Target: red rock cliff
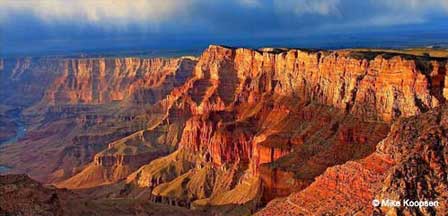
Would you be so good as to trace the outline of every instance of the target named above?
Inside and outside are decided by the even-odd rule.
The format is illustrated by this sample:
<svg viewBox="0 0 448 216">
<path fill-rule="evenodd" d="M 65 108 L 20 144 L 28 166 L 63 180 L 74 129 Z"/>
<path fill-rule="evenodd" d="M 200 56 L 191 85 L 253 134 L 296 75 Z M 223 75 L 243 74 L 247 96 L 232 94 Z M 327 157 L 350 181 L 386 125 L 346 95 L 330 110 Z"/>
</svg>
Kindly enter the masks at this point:
<svg viewBox="0 0 448 216">
<path fill-rule="evenodd" d="M 372 215 L 434 215 L 445 214 L 447 210 L 447 185 L 446 176 L 448 172 L 446 165 L 446 158 L 448 139 L 446 131 L 448 119 L 448 109 L 446 105 L 413 117 L 401 119 L 393 125 L 391 131 L 385 139 L 378 144 L 376 152 L 365 158 L 329 168 L 308 187 L 300 192 L 292 194 L 285 198 L 274 200 L 255 215 L 289 215 L 293 214 L 342 215 L 351 214 Z M 381 206 L 374 208 L 371 203 L 373 199 L 403 201 L 407 199 L 415 201 L 438 201 L 439 207 L 425 206 L 418 208 L 402 205 L 397 207 Z"/>
<path fill-rule="evenodd" d="M 446 61 L 399 55 L 342 51 L 312 51 L 290 50 L 278 52 L 264 52 L 246 49 L 235 49 L 211 45 L 200 57 L 194 71 L 195 80 L 189 92 L 189 96 L 196 103 L 191 103 L 192 113 L 201 116 L 190 120 L 185 129 L 182 144 L 194 150 L 207 149 L 216 161 L 223 161 L 220 156 L 239 154 L 240 159 L 251 158 L 253 153 L 244 149 L 256 149 L 246 144 L 252 140 L 250 135 L 237 145 L 239 149 L 236 153 L 230 145 L 234 145 L 235 141 L 227 143 L 223 134 L 234 139 L 240 135 L 228 131 L 247 131 L 244 125 L 248 124 L 257 131 L 273 125 L 261 125 L 264 120 L 274 122 L 284 118 L 280 114 L 275 118 L 264 113 L 275 111 L 271 108 L 284 104 L 283 112 L 295 113 L 296 109 L 310 102 L 333 107 L 343 111 L 343 113 L 371 121 L 388 122 L 401 116 L 412 116 L 437 106 L 446 100 L 443 95 Z M 218 129 L 224 125 L 229 129 Z M 222 122 L 221 126 L 217 126 L 217 121 Z M 269 103 L 276 105 L 270 107 Z"/>
<path fill-rule="evenodd" d="M 108 59 L 100 58 L 98 59 L 75 59 L 65 60 L 60 63 L 63 65 L 63 73 L 53 84 L 46 93 L 45 98 L 45 102 L 52 104 L 77 104 L 82 103 L 99 104 L 122 100 L 128 97 L 134 93 L 144 93 L 142 90 L 164 83 L 174 86 L 186 81 L 180 76 L 188 76 L 188 74 L 177 75 L 178 80 L 174 79 L 178 71 L 179 67 L 187 67 L 189 59 L 151 59 L 129 58 L 112 58 Z M 140 96 L 136 95 L 133 97 L 140 97 L 145 100 L 145 96 L 154 96 L 152 95 L 146 95 Z M 163 89 L 168 92 L 172 89 Z M 171 78 L 173 80 L 166 80 Z M 163 99 L 159 97 L 158 100 Z"/>
<path fill-rule="evenodd" d="M 127 166 L 131 160 L 140 166 L 143 162 L 133 153 L 151 149 L 154 143 L 179 149 L 173 153 L 156 160 L 145 158 L 150 163 L 118 173 L 131 173 L 125 182 L 141 190 L 147 190 L 158 199 L 174 203 L 187 203 L 197 207 L 216 204 L 244 206 L 253 211 L 259 202 L 305 189 L 319 176 L 326 171 L 328 177 L 319 177 L 329 188 L 337 188 L 332 179 L 339 179 L 367 184 L 382 176 L 366 176 L 355 179 L 347 178 L 343 167 L 340 176 L 337 166 L 352 160 L 362 160 L 375 151 L 376 144 L 388 134 L 390 123 L 401 117 L 407 117 L 426 112 L 444 103 L 447 97 L 446 59 L 374 52 L 344 51 L 318 51 L 287 49 L 266 49 L 262 50 L 238 49 L 212 45 L 202 53 L 197 62 L 189 59 L 73 59 L 60 61 L 61 73 L 47 90 L 40 106 L 54 105 L 36 119 L 46 123 L 44 128 L 38 128 L 27 141 L 4 152 L 35 151 L 26 157 L 7 156 L 0 161 L 22 165 L 28 158 L 39 158 L 41 175 L 47 175 L 51 171 L 64 169 L 64 178 L 87 170 L 66 171 L 75 166 L 81 166 L 94 159 L 92 166 L 107 171 L 106 180 L 111 183 L 119 178 L 109 179 L 110 167 Z M 389 163 L 385 162 L 375 168 L 349 163 L 353 169 L 369 172 L 373 169 L 386 170 Z M 50 161 L 36 155 L 48 155 L 47 148 L 64 156 Z M 131 143 L 137 131 L 150 132 L 151 136 Z M 45 149 L 27 148 L 32 141 L 42 143 Z M 364 201 L 374 192 L 367 190 L 358 195 Z M 119 148 L 111 148 L 107 143 L 122 143 Z M 214 184 L 220 178 L 226 178 L 225 185 Z M 176 133 L 179 138 L 166 143 L 166 137 L 173 137 Z M 169 129 L 174 122 L 179 123 L 174 131 Z M 52 139 L 63 140 L 50 145 Z M 21 73 L 18 68 L 13 74 Z"/>
<path fill-rule="evenodd" d="M 390 122 L 401 117 L 412 116 L 438 106 L 447 99 L 443 96 L 446 61 L 442 59 L 434 59 L 396 54 L 368 53 L 349 51 L 309 51 L 301 50 L 259 51 L 247 49 L 238 49 L 216 46 L 210 46 L 200 57 L 185 91 L 181 97 L 186 109 L 190 110 L 193 116 L 186 123 L 179 145 L 182 149 L 203 155 L 205 160 L 219 166 L 236 163 L 249 166 L 248 172 L 254 176 L 261 175 L 265 189 L 265 199 L 269 200 L 276 196 L 288 194 L 295 190 L 302 190 L 329 167 L 351 160 L 364 158 L 375 150 L 375 145 L 387 135 Z M 169 185 L 178 184 L 180 178 L 167 180 Z"/>
</svg>

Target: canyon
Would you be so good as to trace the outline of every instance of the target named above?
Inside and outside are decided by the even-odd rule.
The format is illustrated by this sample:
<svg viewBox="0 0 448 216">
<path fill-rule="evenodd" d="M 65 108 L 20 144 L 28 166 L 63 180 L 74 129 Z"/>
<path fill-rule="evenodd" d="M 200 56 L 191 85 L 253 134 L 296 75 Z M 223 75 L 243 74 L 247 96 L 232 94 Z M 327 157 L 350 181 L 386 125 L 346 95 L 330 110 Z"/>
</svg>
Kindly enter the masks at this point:
<svg viewBox="0 0 448 216">
<path fill-rule="evenodd" d="M 448 58 L 382 51 L 344 50 L 322 50 L 271 48 L 252 49 L 210 45 L 200 56 L 173 58 L 116 57 L 104 58 L 30 58 L 1 60 L 0 84 L 2 88 L 0 95 L 0 142 L 17 135 L 13 112 L 20 109 L 20 118 L 26 127 L 26 134 L 13 142 L 0 145 L 0 165 L 9 168 L 0 179 L 0 192 L 3 200 L 19 200 L 16 204 L 6 201 L 0 207 L 0 212 L 19 212 L 32 202 L 40 204 L 38 210 L 50 215 L 80 215 L 84 214 L 119 215 L 167 214 L 174 215 L 353 215 L 357 214 L 422 215 L 442 214 L 447 211 L 448 111 L 446 104 L 448 93 Z M 433 199 L 442 204 L 437 208 L 372 207 L 371 200 L 388 199 Z M 33 194 L 34 200 L 26 199 L 26 194 Z M 40 214 L 35 212 L 20 212 L 24 215 Z"/>
</svg>

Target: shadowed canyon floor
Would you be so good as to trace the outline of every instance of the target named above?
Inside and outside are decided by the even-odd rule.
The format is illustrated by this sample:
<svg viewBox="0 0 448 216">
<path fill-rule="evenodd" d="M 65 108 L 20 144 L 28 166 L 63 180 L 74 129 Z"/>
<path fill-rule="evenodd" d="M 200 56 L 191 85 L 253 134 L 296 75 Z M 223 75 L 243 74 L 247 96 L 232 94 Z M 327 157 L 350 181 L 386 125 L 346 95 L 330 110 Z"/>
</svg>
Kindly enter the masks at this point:
<svg viewBox="0 0 448 216">
<path fill-rule="evenodd" d="M 6 174 L 26 173 L 41 184 L 23 175 L 1 176 L 1 195 L 5 202 L 0 207 L 0 212 L 18 213 L 30 205 L 39 206 L 21 214 L 70 215 L 96 214 L 103 215 L 200 215 L 350 215 L 359 214 L 432 215 L 447 212 L 447 130 L 448 66 L 446 56 L 415 55 L 411 52 L 356 50 L 328 51 L 266 48 L 257 50 L 212 45 L 198 57 L 164 58 L 38 58 L 1 60 L 1 95 L 0 120 L 2 128 L 0 141 L 17 135 L 11 114 L 12 110 L 21 109 L 20 116 L 27 128 L 26 135 L 12 143 L 1 146 L 0 165 L 11 168 Z M 373 208 L 371 201 L 375 199 L 434 199 L 442 204 L 436 208 Z"/>
</svg>

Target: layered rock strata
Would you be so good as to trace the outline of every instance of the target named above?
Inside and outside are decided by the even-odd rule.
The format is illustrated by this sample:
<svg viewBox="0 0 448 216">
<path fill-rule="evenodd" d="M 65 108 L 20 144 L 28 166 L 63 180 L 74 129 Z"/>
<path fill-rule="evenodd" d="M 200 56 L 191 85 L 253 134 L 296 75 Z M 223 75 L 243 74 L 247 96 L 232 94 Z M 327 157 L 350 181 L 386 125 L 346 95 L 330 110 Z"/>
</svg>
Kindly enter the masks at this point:
<svg viewBox="0 0 448 216">
<path fill-rule="evenodd" d="M 84 188 L 110 184 L 119 189 L 113 197 L 140 197 L 159 202 L 202 209 L 212 206 L 228 206 L 224 211 L 254 212 L 262 204 L 278 196 L 314 193 L 321 186 L 339 188 L 350 196 L 354 196 L 349 189 L 334 183 L 335 178 L 360 184 L 359 204 L 353 204 L 349 209 L 364 206 L 377 189 L 363 189 L 364 185 L 369 185 L 382 180 L 382 172 L 398 161 L 383 160 L 378 166 L 368 165 L 385 154 L 373 155 L 376 145 L 388 134 L 391 123 L 402 117 L 408 117 L 427 112 L 445 103 L 447 96 L 447 59 L 378 52 L 277 49 L 254 50 L 242 48 L 238 49 L 212 45 L 196 60 L 187 58 L 175 59 L 72 59 L 62 61 L 58 66 L 58 75 L 47 89 L 40 102 L 27 110 L 30 121 L 38 122 L 24 141 L 6 149 L 0 161 L 28 172 L 47 182 L 63 180 L 60 187 Z M 372 173 L 349 179 L 346 173 Z M 38 158 L 33 166 L 22 164 L 30 158 Z M 285 203 L 299 203 L 302 198 L 288 198 Z M 48 154 L 58 154 L 57 160 L 46 160 Z M 333 193 L 334 200 L 344 200 Z M 369 212 L 373 209 L 357 209 Z M 304 208 L 307 212 L 315 207 Z"/>
<path fill-rule="evenodd" d="M 292 194 L 285 198 L 274 200 L 255 215 L 288 215 L 305 214 L 326 215 L 330 214 L 339 215 L 366 215 L 370 214 L 377 215 L 443 215 L 447 210 L 447 185 L 446 176 L 448 172 L 446 165 L 447 161 L 446 157 L 447 153 L 448 135 L 447 131 L 448 107 L 444 106 L 416 116 L 399 120 L 392 127 L 391 131 L 385 139 L 378 144 L 376 152 L 361 160 L 348 162 L 342 165 L 329 168 L 308 187 L 300 192 Z M 414 201 L 425 201 L 438 202 L 438 206 L 427 206 L 417 207 L 409 206 L 403 203 L 407 200 Z M 400 202 L 400 206 L 393 206 L 380 203 L 375 209 L 371 203 L 374 199 L 384 201 Z"/>
</svg>

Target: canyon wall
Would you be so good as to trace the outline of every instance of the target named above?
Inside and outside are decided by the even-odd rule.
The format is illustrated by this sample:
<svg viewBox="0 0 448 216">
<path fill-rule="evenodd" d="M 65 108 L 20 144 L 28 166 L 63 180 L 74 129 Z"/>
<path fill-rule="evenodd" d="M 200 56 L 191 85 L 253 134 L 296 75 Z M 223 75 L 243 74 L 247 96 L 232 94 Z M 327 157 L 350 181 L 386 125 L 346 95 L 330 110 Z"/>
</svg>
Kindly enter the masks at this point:
<svg viewBox="0 0 448 216">
<path fill-rule="evenodd" d="M 150 127 L 154 127 L 167 118 L 171 106 L 174 89 L 184 83 L 191 75 L 195 60 L 190 58 L 166 59 L 115 58 L 109 59 L 96 58 L 92 59 L 39 59 L 34 62 L 32 58 L 24 63 L 20 60 L 10 65 L 12 69 L 5 73 L 4 82 L 17 78 L 20 88 L 44 88 L 43 92 L 37 91 L 33 94 L 36 102 L 31 106 L 25 106 L 22 115 L 29 125 L 26 136 L 18 142 L 5 148 L 0 157 L 1 163 L 13 167 L 12 172 L 26 172 L 41 181 L 50 182 L 63 180 L 81 171 L 80 168 L 92 161 L 95 154 L 101 152 L 112 142 Z M 27 92 L 15 91 L 9 95 L 5 96 L 5 101 L 14 101 L 18 98 L 26 97 Z M 44 85 L 38 80 L 47 80 L 52 81 L 48 85 Z M 174 122 L 178 115 L 172 114 L 170 117 Z M 35 83 L 30 76 L 39 76 Z M 175 123 L 172 128 L 178 127 L 183 123 Z M 35 163 L 27 163 L 31 159 Z M 176 136 L 169 133 L 170 137 Z"/>
<path fill-rule="evenodd" d="M 220 213 L 235 210 L 251 213 L 265 203 L 279 196 L 313 193 L 318 187 L 340 188 L 334 181 L 359 183 L 362 193 L 358 196 L 363 206 L 377 189 L 363 189 L 364 185 L 383 180 L 383 174 L 368 175 L 348 180 L 347 173 L 385 172 L 394 162 L 384 161 L 378 166 L 370 165 L 381 156 L 374 155 L 377 144 L 387 136 L 391 124 L 398 119 L 427 112 L 445 103 L 448 89 L 446 59 L 377 52 L 300 50 L 292 49 L 264 49 L 256 50 L 210 45 L 199 58 L 157 59 L 121 58 L 64 59 L 56 62 L 48 84 L 37 103 L 25 110 L 24 114 L 32 125 L 25 139 L 6 148 L 1 154 L 0 163 L 14 167 L 12 171 L 25 171 L 42 181 L 55 183 L 58 187 L 73 188 L 90 188 L 110 184 L 118 191 L 107 192 L 121 198 L 144 197 L 152 201 L 200 209 L 212 206 L 227 206 Z M 8 72 L 9 80 L 17 74 L 38 73 L 26 66 L 35 64 L 30 60 Z M 268 210 L 277 203 L 297 203 L 303 198 L 288 198 L 268 206 Z M 32 158 L 36 161 L 31 165 L 25 163 Z M 349 193 L 349 188 L 340 189 Z M 314 209 L 310 207 L 301 213 Z"/>
<path fill-rule="evenodd" d="M 447 152 L 448 137 L 447 128 L 448 107 L 445 105 L 419 115 L 402 119 L 394 123 L 390 132 L 386 138 L 378 144 L 376 152 L 365 158 L 329 168 L 308 187 L 300 192 L 294 193 L 285 198 L 276 199 L 255 215 L 293 215 L 297 214 L 338 215 L 354 215 L 358 214 L 369 215 L 444 215 L 447 210 L 447 185 L 446 177 L 448 170 L 446 166 L 447 160 L 446 156 Z M 403 201 L 407 199 L 414 201 L 436 201 L 440 204 L 436 207 L 432 206 L 414 207 L 404 206 Z M 382 206 L 374 207 L 371 203 L 373 199 L 382 200 L 390 200 L 402 202 L 401 206 Z"/>
<path fill-rule="evenodd" d="M 102 104 L 114 101 L 120 101 L 129 97 L 134 94 L 130 100 L 142 103 L 160 100 L 175 87 L 185 82 L 185 78 L 189 76 L 188 70 L 183 67 L 190 67 L 194 62 L 188 59 L 151 59 L 129 58 L 111 58 L 109 59 L 100 58 L 96 59 L 71 59 L 60 62 L 63 66 L 62 75 L 58 77 L 46 92 L 44 100 L 45 104 Z M 151 87 L 163 85 L 159 91 L 154 90 L 150 90 Z M 187 74 L 178 74 L 179 71 L 185 72 Z M 140 99 L 149 101 L 137 101 Z"/>
<path fill-rule="evenodd" d="M 193 115 L 206 116 L 213 121 L 209 123 L 196 117 L 189 122 L 184 134 L 185 142 L 181 141 L 180 145 L 196 145 L 187 147 L 197 151 L 201 146 L 213 144 L 211 129 L 224 126 L 212 125 L 219 123 L 227 126 L 235 121 L 239 123 L 254 116 L 257 120 L 270 117 L 255 109 L 249 111 L 248 107 L 255 108 L 257 104 L 272 115 L 278 109 L 288 113 L 288 108 L 297 108 L 303 104 L 314 103 L 335 107 L 347 114 L 360 117 L 369 121 L 388 122 L 401 116 L 411 116 L 425 111 L 445 101 L 443 96 L 446 62 L 441 60 L 425 59 L 414 57 L 376 53 L 367 53 L 288 50 L 279 52 L 264 52 L 246 49 L 237 49 L 215 46 L 211 46 L 201 55 L 194 71 L 194 76 L 196 80 L 188 94 L 195 103 L 191 103 L 191 108 Z M 224 159 L 218 157 L 225 156 L 225 149 L 229 144 L 203 147 L 210 150 L 212 157 L 218 162 Z M 250 158 L 248 144 L 238 144 L 240 152 L 241 159 Z M 197 136 L 194 128 L 203 128 Z M 221 135 L 214 140 L 225 141 Z M 273 107 L 266 108 L 270 102 Z M 223 152 L 218 155 L 213 151 Z M 281 119 L 282 115 L 274 118 Z M 234 151 L 230 147 L 227 151 Z M 236 135 L 231 138 L 240 137 Z M 197 140 L 193 140 L 196 135 Z"/>
<path fill-rule="evenodd" d="M 39 101 L 42 97 L 48 88 L 61 73 L 61 59 L 41 58 L 22 58 L 20 59 L 2 59 L 2 69 L 0 72 L 0 84 L 2 87 L 2 91 L 0 91 L 0 98 L 4 106 L 5 104 L 19 107 L 24 106 L 29 106 Z"/>
<path fill-rule="evenodd" d="M 206 201 L 188 192 L 188 183 L 194 173 L 210 173 L 196 170 L 192 164 L 212 167 L 233 164 L 246 168 L 238 171 L 239 175 L 231 175 L 237 183 L 226 190 L 231 194 L 243 183 L 245 176 L 259 176 L 262 181 L 253 184 L 261 184 L 263 188 L 262 201 L 267 202 L 273 198 L 304 189 L 328 168 L 352 160 L 362 159 L 375 151 L 376 144 L 388 134 L 390 122 L 399 118 L 422 113 L 445 102 L 444 91 L 446 60 L 377 53 L 285 50 L 264 52 L 255 50 L 210 46 L 200 57 L 187 88 L 181 97 L 186 109 L 193 114 L 187 121 L 179 143 L 179 149 L 201 155 L 200 159 L 180 158 L 176 160 L 166 159 L 167 167 L 177 167 L 174 176 L 167 174 L 165 166 L 160 167 L 159 162 L 150 163 L 134 173 L 127 181 L 140 187 L 155 188 L 151 193 L 160 201 L 180 205 L 190 204 L 196 208 L 213 203 L 216 198 L 210 190 Z M 227 205 L 238 203 L 237 199 L 227 197 Z M 202 178 L 200 185 L 214 179 Z M 250 196 L 259 202 L 261 197 Z M 175 192 L 167 193 L 163 187 Z"/>
</svg>

